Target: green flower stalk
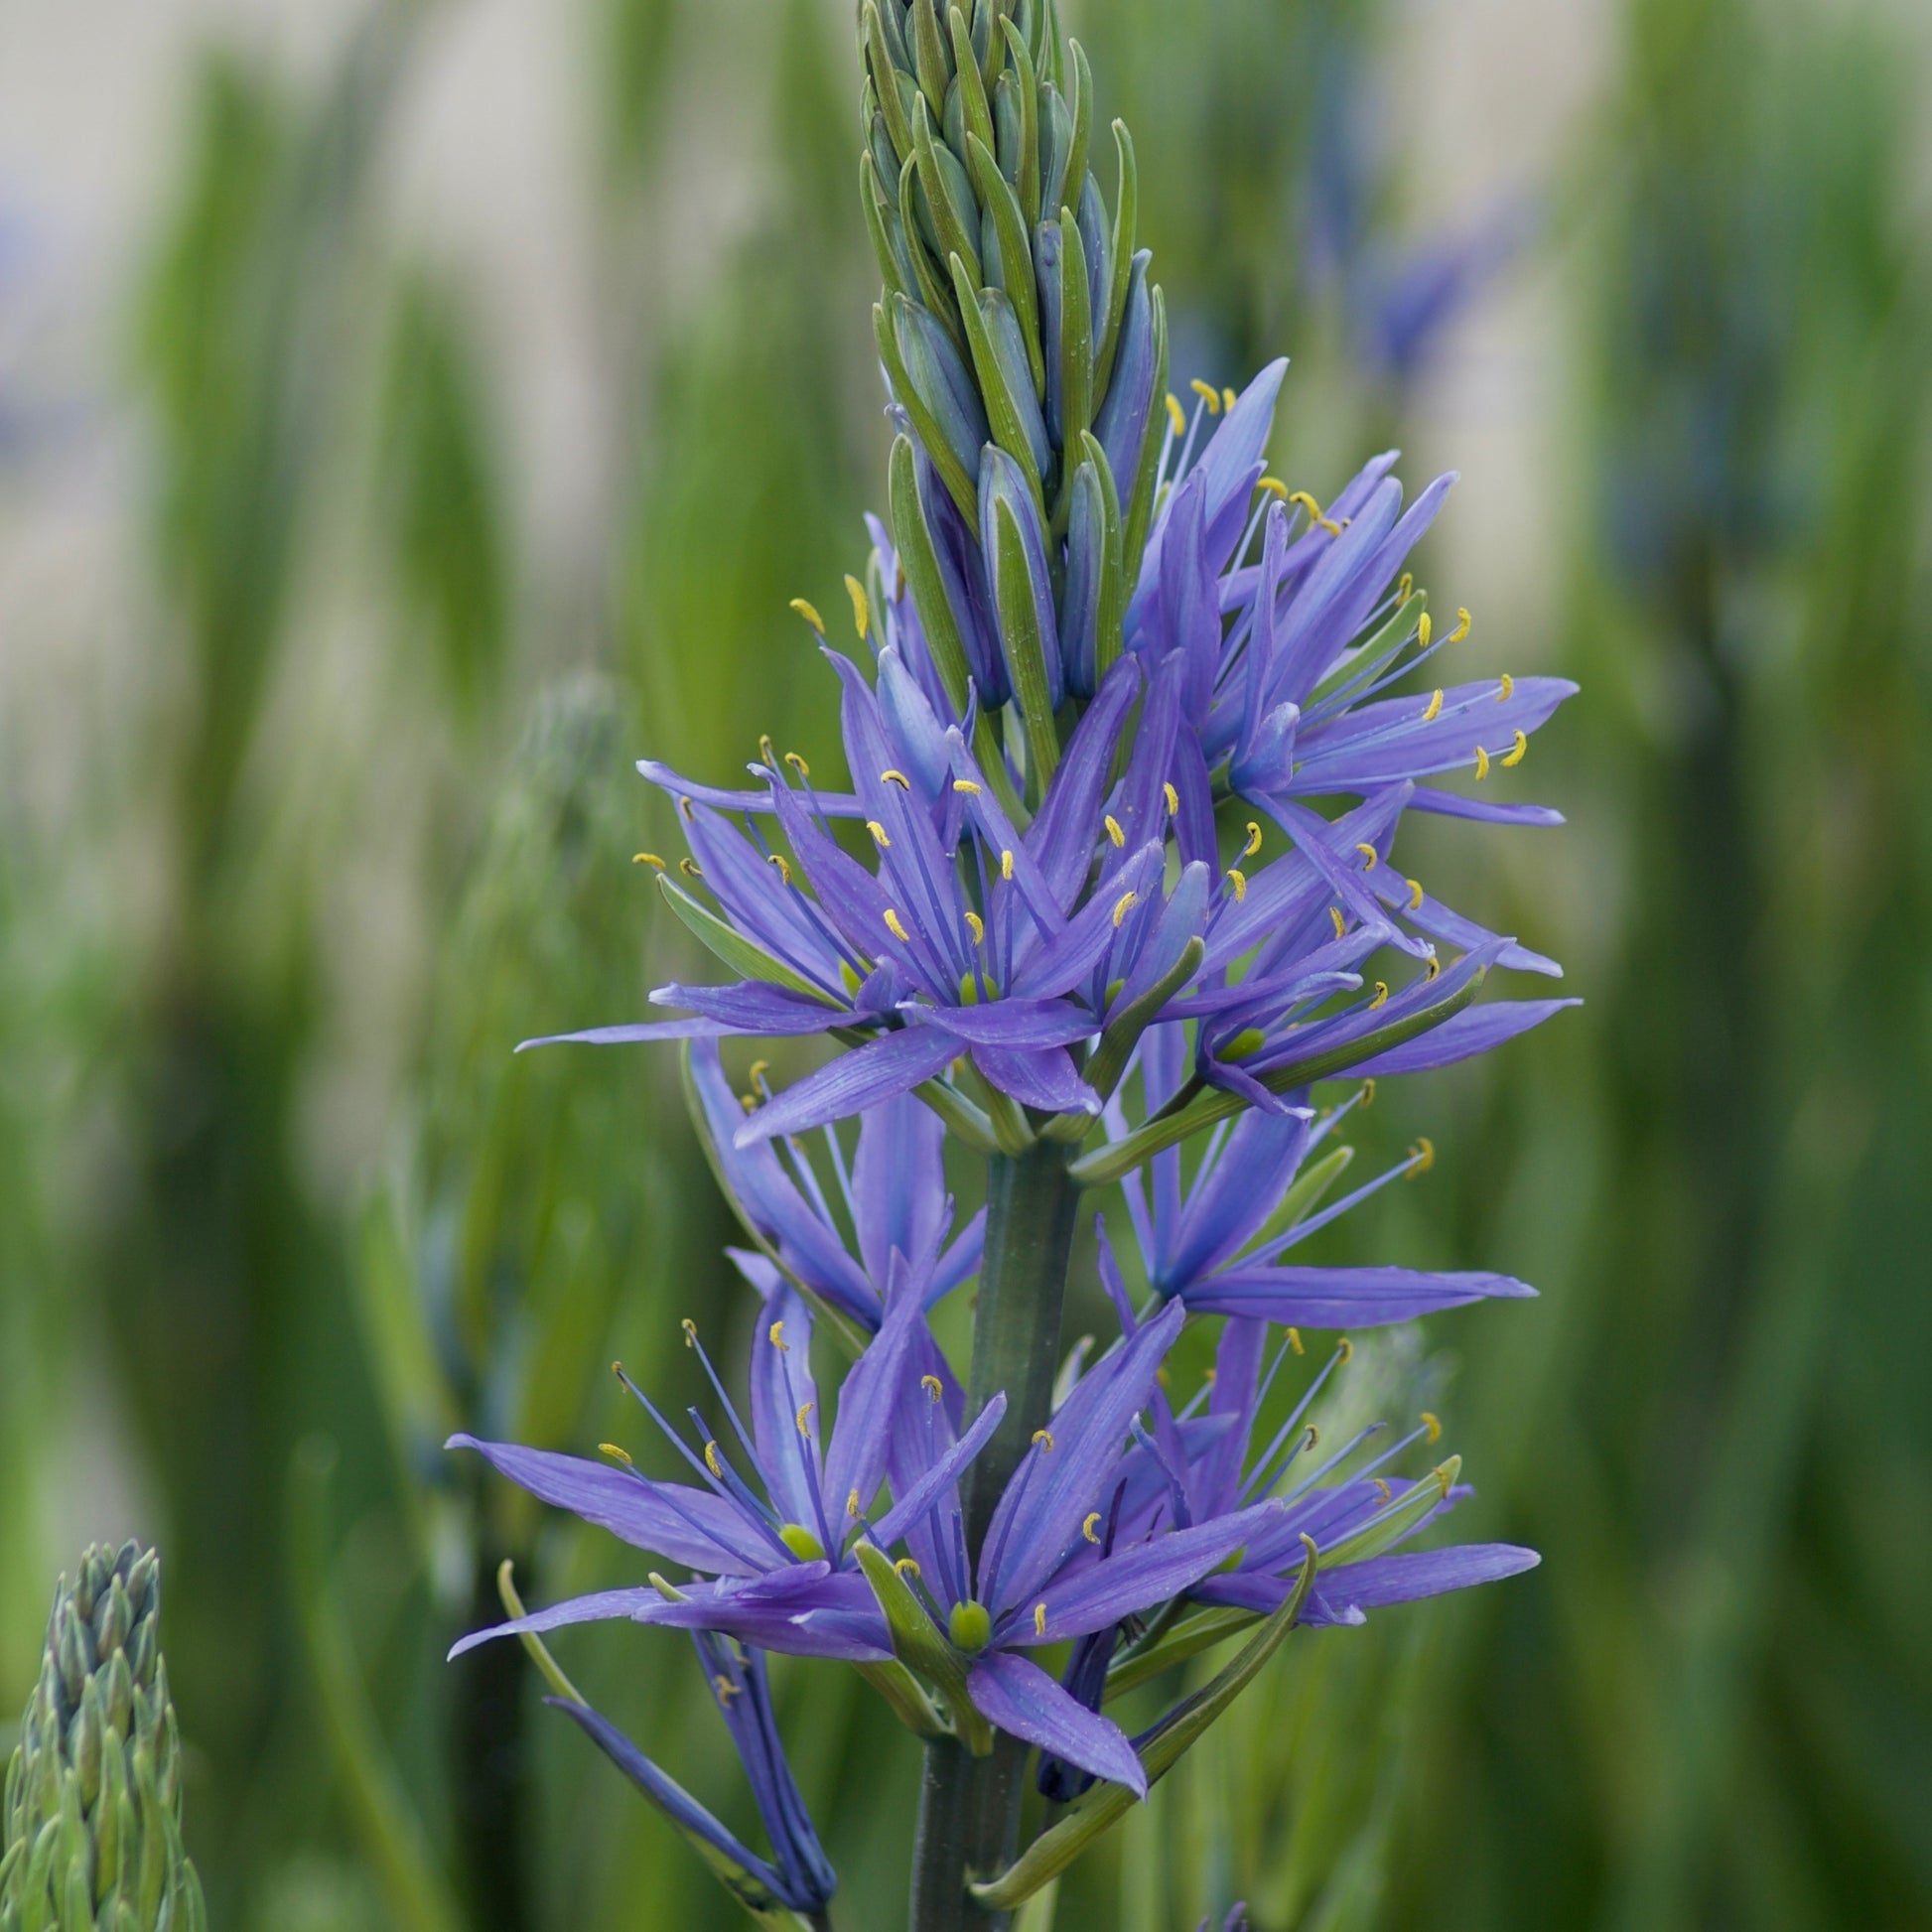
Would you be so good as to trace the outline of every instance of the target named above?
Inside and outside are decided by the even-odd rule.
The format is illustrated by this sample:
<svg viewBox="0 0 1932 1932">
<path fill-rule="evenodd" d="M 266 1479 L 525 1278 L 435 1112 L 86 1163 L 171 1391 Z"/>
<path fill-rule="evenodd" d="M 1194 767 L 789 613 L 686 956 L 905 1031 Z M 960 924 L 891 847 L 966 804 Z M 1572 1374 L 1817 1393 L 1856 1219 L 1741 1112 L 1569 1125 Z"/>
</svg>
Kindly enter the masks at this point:
<svg viewBox="0 0 1932 1932">
<path fill-rule="evenodd" d="M 21 1739 L 8 1767 L 0 1841 L 0 1932 L 203 1932 L 207 1922 L 200 1879 L 182 1845 L 181 1741 L 159 1645 L 160 1578 L 158 1554 L 129 1541 L 117 1552 L 90 1546 L 71 1585 L 64 1575 L 57 1589 L 42 1670 L 24 1715 Z"/>
</svg>

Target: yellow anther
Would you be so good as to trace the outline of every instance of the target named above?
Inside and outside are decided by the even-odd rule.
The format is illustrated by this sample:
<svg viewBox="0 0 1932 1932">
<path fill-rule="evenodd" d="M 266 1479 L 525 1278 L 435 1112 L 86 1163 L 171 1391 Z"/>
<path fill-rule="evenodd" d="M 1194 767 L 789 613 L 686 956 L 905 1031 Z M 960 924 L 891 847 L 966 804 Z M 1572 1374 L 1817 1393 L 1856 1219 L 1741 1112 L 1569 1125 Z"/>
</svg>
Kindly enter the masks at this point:
<svg viewBox="0 0 1932 1932">
<path fill-rule="evenodd" d="M 1269 476 L 1264 476 L 1258 481 L 1257 488 L 1282 500 L 1286 500 L 1290 493 L 1287 485 L 1279 479 Z"/>
<path fill-rule="evenodd" d="M 1420 1419 L 1426 1429 L 1428 1441 L 1432 1446 L 1440 1441 L 1443 1432 L 1439 1419 L 1432 1412 L 1422 1412 Z"/>
<path fill-rule="evenodd" d="M 861 1513 L 861 1498 L 859 1492 L 855 1486 L 849 1493 L 847 1501 L 847 1515 L 856 1519 Z"/>
<path fill-rule="evenodd" d="M 814 606 L 804 598 L 793 598 L 789 604 L 789 608 L 803 618 L 822 638 L 825 633 L 823 620 Z"/>
<path fill-rule="evenodd" d="M 904 773 L 896 767 L 888 767 L 880 773 L 881 782 L 895 782 L 903 790 L 910 791 L 910 781 Z"/>
<path fill-rule="evenodd" d="M 1342 912 L 1338 906 L 1330 905 L 1329 912 L 1336 939 L 1339 940 L 1345 936 L 1346 926 Z"/>
<path fill-rule="evenodd" d="M 1442 1465 L 1432 1472 L 1444 1500 L 1448 1500 L 1452 1484 L 1451 1472 L 1447 1465 Z"/>
<path fill-rule="evenodd" d="M 1003 850 L 1001 854 L 1001 876 L 1004 881 L 1012 881 L 1014 874 L 1014 856 L 1011 850 Z"/>
<path fill-rule="evenodd" d="M 1377 1009 L 1385 1003 L 1389 997 L 1389 988 L 1386 982 L 1376 981 L 1374 985 L 1374 993 L 1370 1003 L 1371 1010 Z"/>
<path fill-rule="evenodd" d="M 1351 1339 L 1345 1335 L 1338 1338 L 1336 1345 L 1339 1364 L 1346 1365 L 1351 1359 L 1354 1351 Z"/>
<path fill-rule="evenodd" d="M 658 855 L 648 852 L 639 852 L 633 855 L 632 863 L 649 866 L 660 873 L 666 870 L 665 863 Z"/>
<path fill-rule="evenodd" d="M 1170 392 L 1165 399 L 1173 434 L 1177 437 L 1184 435 L 1186 425 L 1185 414 L 1177 398 Z"/>
<path fill-rule="evenodd" d="M 1373 1105 L 1376 1091 L 1376 1080 L 1371 1077 L 1364 1080 L 1360 1093 L 1358 1104 L 1365 1109 Z"/>
<path fill-rule="evenodd" d="M 790 1344 L 783 1339 L 783 1319 L 771 1323 L 768 1329 L 768 1340 L 773 1347 L 781 1352 L 789 1352 Z"/>
<path fill-rule="evenodd" d="M 904 1557 L 896 1561 L 894 1568 L 900 1576 L 920 1577 L 920 1566 L 913 1558 Z"/>
<path fill-rule="evenodd" d="M 1318 1445 L 1319 1439 L 1318 1428 L 1311 1423 L 1306 1426 L 1305 1447 L 1311 1449 Z"/>
<path fill-rule="evenodd" d="M 687 856 L 679 860 L 679 870 L 689 877 L 695 880 L 702 879 L 704 875 L 698 864 L 691 857 Z"/>
<path fill-rule="evenodd" d="M 718 1454 L 716 1440 L 708 1442 L 703 1449 L 704 1459 L 713 1476 L 722 1478 L 722 1468 Z"/>
<path fill-rule="evenodd" d="M 799 1408 L 795 1416 L 795 1424 L 800 1435 L 809 1442 L 810 1436 L 810 1418 L 815 1405 L 807 1403 Z"/>
<path fill-rule="evenodd" d="M 1478 782 L 1488 777 L 1490 766 L 1490 759 L 1488 753 L 1478 745 L 1475 749 L 1475 777 Z"/>
<path fill-rule="evenodd" d="M 1263 842 L 1263 830 L 1258 822 L 1250 821 L 1247 826 L 1247 837 L 1241 855 L 1244 859 L 1252 858 L 1258 853 Z"/>
<path fill-rule="evenodd" d="M 1290 1344 L 1294 1353 L 1299 1356 L 1306 1352 L 1298 1328 L 1290 1326 L 1287 1331 Z"/>
<path fill-rule="evenodd" d="M 1246 875 L 1238 868 L 1232 868 L 1226 873 L 1225 877 L 1234 895 L 1237 903 L 1244 902 L 1247 887 Z"/>
<path fill-rule="evenodd" d="M 1509 673 L 1501 673 L 1499 679 L 1499 687 L 1496 701 L 1500 703 L 1507 702 L 1513 694 L 1514 680 Z"/>
<path fill-rule="evenodd" d="M 1164 781 L 1163 792 L 1168 811 L 1170 816 L 1177 815 L 1179 807 L 1177 791 L 1171 781 Z"/>
<path fill-rule="evenodd" d="M 867 829 L 881 848 L 889 848 L 892 842 L 883 823 L 877 820 L 866 820 Z"/>
<path fill-rule="evenodd" d="M 1513 749 L 1498 759 L 1499 763 L 1506 767 L 1512 767 L 1521 761 L 1527 752 L 1527 735 L 1520 729 L 1515 731 Z"/>
<path fill-rule="evenodd" d="M 1408 909 L 1412 912 L 1421 909 L 1425 896 L 1424 890 L 1419 881 L 1411 879 L 1405 881 L 1409 888 Z"/>
<path fill-rule="evenodd" d="M 1125 834 L 1118 822 L 1110 813 L 1103 817 L 1103 825 L 1112 844 L 1117 848 L 1123 848 L 1126 842 Z"/>
<path fill-rule="evenodd" d="M 1115 928 L 1119 927 L 1127 913 L 1139 900 L 1139 894 L 1130 890 L 1122 895 L 1115 904 L 1112 913 L 1112 922 Z"/>
<path fill-rule="evenodd" d="M 1458 642 L 1467 635 L 1471 627 L 1471 615 L 1465 607 L 1457 607 L 1457 623 L 1445 641 L 1449 643 Z"/>
<path fill-rule="evenodd" d="M 1393 1498 L 1392 1490 L 1386 1480 L 1378 1476 L 1371 1479 L 1374 1485 L 1379 1491 L 1384 1504 L 1390 1503 Z"/>
<path fill-rule="evenodd" d="M 1445 692 L 1439 688 L 1434 691 L 1421 718 L 1421 722 L 1431 722 L 1440 715 L 1443 707 Z"/>
<path fill-rule="evenodd" d="M 964 915 L 976 947 L 984 942 L 984 923 L 980 916 L 968 909 Z"/>
<path fill-rule="evenodd" d="M 1286 501 L 1305 507 L 1312 526 L 1320 527 L 1331 535 L 1339 535 L 1344 525 L 1325 516 L 1315 498 L 1307 490 L 1298 490 L 1287 493 Z"/>
<path fill-rule="evenodd" d="M 1219 415 L 1221 407 L 1221 395 L 1212 385 L 1197 377 L 1191 380 L 1189 386 L 1203 401 L 1210 415 Z"/>
<path fill-rule="evenodd" d="M 740 1687 L 734 1684 L 729 1678 L 722 1674 L 716 1674 L 712 1681 L 718 1699 L 721 1704 L 728 1705 L 731 1699 L 741 1693 Z"/>
<path fill-rule="evenodd" d="M 1036 1636 L 1044 1637 L 1046 1629 L 1047 1617 L 1046 1605 L 1043 1601 L 1036 1604 L 1034 1611 L 1034 1623 Z"/>
<path fill-rule="evenodd" d="M 781 854 L 767 854 L 767 861 L 778 869 L 782 884 L 788 888 L 791 884 L 791 870 L 788 862 Z"/>
<path fill-rule="evenodd" d="M 1428 956 L 1426 963 L 1425 977 L 1427 981 L 1432 981 L 1441 975 L 1442 967 L 1441 958 L 1433 951 Z"/>
<path fill-rule="evenodd" d="M 1157 1382 L 1164 1389 L 1171 1385 L 1171 1375 L 1169 1370 L 1164 1366 L 1157 1370 Z"/>
<path fill-rule="evenodd" d="M 603 1443 L 599 1445 L 600 1452 L 629 1467 L 634 1466 L 631 1456 L 620 1446 L 609 1443 Z"/>
<path fill-rule="evenodd" d="M 1426 1137 L 1419 1137 L 1418 1142 L 1409 1150 L 1409 1169 L 1411 1177 L 1416 1174 L 1429 1172 L 1435 1164 L 1435 1150 L 1432 1141 Z"/>
<path fill-rule="evenodd" d="M 1235 390 L 1231 387 L 1225 387 L 1222 391 L 1222 401 L 1225 409 L 1231 411 L 1235 406 L 1238 399 Z"/>
<path fill-rule="evenodd" d="M 783 757 L 783 762 L 793 767 L 802 781 L 809 782 L 810 776 L 809 765 L 796 752 L 787 752 Z"/>
<path fill-rule="evenodd" d="M 680 1325 L 685 1337 L 687 1347 L 696 1348 L 698 1341 L 697 1330 L 694 1322 L 689 1316 L 681 1319 Z"/>
<path fill-rule="evenodd" d="M 1398 604 L 1405 603 L 1412 593 L 1414 585 L 1413 573 L 1404 572 L 1399 581 L 1396 594 Z"/>
<path fill-rule="evenodd" d="M 1211 1367 L 1204 1370 L 1202 1376 L 1203 1384 L 1209 1388 L 1213 1387 L 1217 1378 L 1215 1370 Z"/>
<path fill-rule="evenodd" d="M 932 1401 L 939 1401 L 943 1393 L 943 1388 L 939 1378 L 931 1374 L 921 1376 L 921 1386 Z"/>
<path fill-rule="evenodd" d="M 865 588 L 856 577 L 848 574 L 843 579 L 853 606 L 855 623 L 859 637 L 863 639 L 868 635 L 870 627 L 870 613 L 869 602 Z"/>
<path fill-rule="evenodd" d="M 1357 842 L 1354 848 L 1363 858 L 1363 873 L 1373 872 L 1379 860 L 1379 856 L 1374 846 L 1366 842 Z"/>
<path fill-rule="evenodd" d="M 959 778 L 952 781 L 952 789 L 957 793 L 979 796 L 984 788 L 974 780 Z"/>
<path fill-rule="evenodd" d="M 1420 615 L 1418 621 L 1418 639 L 1420 648 L 1427 650 L 1430 644 L 1433 626 L 1431 616 L 1426 611 Z"/>
<path fill-rule="evenodd" d="M 909 943 L 909 937 L 896 909 L 888 907 L 884 915 L 884 922 L 892 933 L 902 942 Z"/>
<path fill-rule="evenodd" d="M 1054 1440 L 1050 1432 L 1044 1429 L 1035 1431 L 1032 1438 L 1033 1445 L 1039 1448 L 1048 1452 L 1052 1451 L 1055 1447 Z"/>
<path fill-rule="evenodd" d="M 1101 1512 L 1093 1511 L 1086 1516 L 1082 1524 L 1082 1534 L 1087 1541 L 1097 1545 L 1101 1540 L 1096 1532 L 1096 1526 L 1101 1520 Z"/>
<path fill-rule="evenodd" d="M 748 1079 L 755 1088 L 761 1087 L 764 1075 L 768 1072 L 770 1062 L 760 1057 L 753 1062 L 748 1072 Z"/>
<path fill-rule="evenodd" d="M 741 1107 L 746 1114 L 750 1115 L 756 1112 L 759 1103 L 756 1094 L 751 1092 L 747 1092 L 739 1096 Z"/>
</svg>

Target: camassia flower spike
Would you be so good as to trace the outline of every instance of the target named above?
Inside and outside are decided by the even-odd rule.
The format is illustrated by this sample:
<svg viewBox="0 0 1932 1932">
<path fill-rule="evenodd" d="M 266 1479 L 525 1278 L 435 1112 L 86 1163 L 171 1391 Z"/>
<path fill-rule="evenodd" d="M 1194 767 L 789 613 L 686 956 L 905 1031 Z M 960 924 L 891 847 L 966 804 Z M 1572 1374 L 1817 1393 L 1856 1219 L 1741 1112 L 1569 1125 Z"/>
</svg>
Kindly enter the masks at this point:
<svg viewBox="0 0 1932 1932">
<path fill-rule="evenodd" d="M 1515 792 L 1531 741 L 1575 688 L 1562 678 L 1459 667 L 1472 620 L 1439 621 L 1409 567 L 1453 479 L 1406 494 L 1387 452 L 1325 498 L 1269 471 L 1283 361 L 1237 392 L 1198 378 L 1170 395 L 1166 304 L 1136 237 L 1137 156 L 1118 121 L 1103 190 L 1094 78 L 1049 0 L 860 0 L 863 207 L 882 282 L 873 328 L 893 435 L 888 515 L 874 520 L 843 650 L 810 603 L 793 605 L 837 686 L 843 770 L 814 771 L 767 737 L 737 783 L 644 760 L 687 850 L 636 858 L 722 973 L 652 992 L 653 1017 L 553 1038 L 684 1043 L 694 1115 L 751 1245 L 730 1254 L 760 1300 L 739 1401 L 686 1327 L 709 1390 L 685 1431 L 633 1389 L 682 1471 L 657 1476 L 608 1445 L 605 1462 L 457 1436 L 533 1494 L 609 1529 L 672 1573 L 522 1614 L 460 1645 L 608 1617 L 692 1632 L 747 1764 L 774 1852 L 758 1865 L 693 1811 L 676 1815 L 759 1917 L 788 1910 L 822 1927 L 830 1877 L 769 1726 L 761 1657 L 782 1652 L 856 1666 L 926 1742 L 910 1932 L 961 1932 L 1045 1886 L 1249 1689 L 1290 1630 L 1511 1574 L 1536 1560 L 1510 1544 L 1412 1547 L 1466 1492 L 1455 1456 L 1421 1467 L 1439 1425 L 1320 1442 L 1349 1339 L 1314 1368 L 1303 1330 L 1374 1327 L 1531 1291 L 1503 1273 L 1316 1265 L 1297 1244 L 1434 1159 L 1430 1144 L 1346 1193 L 1337 1127 L 1381 1078 L 1452 1065 L 1526 1034 L 1572 1001 L 1490 998 L 1492 975 L 1562 976 L 1554 960 L 1436 897 L 1403 840 L 1411 811 L 1520 827 L 1561 822 Z M 1096 1362 L 1079 1343 L 1054 1374 L 1083 1194 L 1119 1181 L 1149 1298 L 1137 1311 L 1104 1225 L 1097 1264 L 1123 1332 Z M 1247 1624 L 1255 1627 L 1209 1681 L 1133 1738 L 1107 1703 Z M 1220 1322 L 1214 1377 L 1176 1412 L 1163 1363 L 1185 1322 Z M 725 1039 L 797 1039 L 811 1056 L 788 1086 L 727 1076 Z M 975 1281 L 963 1382 L 926 1322 L 944 1296 Z M 583 1706 L 573 1716 L 667 1807 L 690 1801 Z M 1022 1850 L 1020 1786 L 1033 1752 L 1055 1817 Z M 835 1394 L 812 1378 L 814 1321 L 855 1357 Z M 956 1212 L 947 1173 L 972 1206 L 963 1153 L 983 1164 L 985 1210 Z"/>
</svg>

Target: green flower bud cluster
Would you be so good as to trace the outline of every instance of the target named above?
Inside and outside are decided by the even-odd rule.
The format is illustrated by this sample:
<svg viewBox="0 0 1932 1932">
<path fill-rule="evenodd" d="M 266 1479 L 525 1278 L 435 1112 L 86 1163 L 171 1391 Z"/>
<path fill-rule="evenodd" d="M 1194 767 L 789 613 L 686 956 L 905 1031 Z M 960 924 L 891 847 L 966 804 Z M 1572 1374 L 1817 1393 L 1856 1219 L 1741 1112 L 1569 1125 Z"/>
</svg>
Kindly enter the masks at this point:
<svg viewBox="0 0 1932 1932">
<path fill-rule="evenodd" d="M 0 1825 L 0 1932 L 205 1932 L 206 1916 L 200 1880 L 181 1844 L 181 1745 L 159 1643 L 159 1556 L 129 1541 L 117 1552 L 90 1547 L 71 1586 L 64 1575 L 57 1590 L 41 1674 L 24 1715 L 21 1739 L 8 1767 Z"/>
<path fill-rule="evenodd" d="M 873 315 L 879 355 L 910 433 L 897 439 L 892 465 L 893 535 L 938 671 L 959 710 L 971 675 L 989 712 L 1015 699 L 1026 721 L 1032 763 L 1051 771 L 1052 714 L 1063 697 L 1089 697 L 1121 648 L 1121 627 L 1154 504 L 1167 377 L 1167 322 L 1147 251 L 1135 249 L 1136 178 L 1133 146 L 1124 123 L 1113 122 L 1119 178 L 1111 214 L 1089 161 L 1095 120 L 1093 76 L 1078 42 L 1062 42 L 1053 0 L 866 0 L 860 15 L 867 144 L 861 161 L 863 207 L 886 287 Z"/>
</svg>

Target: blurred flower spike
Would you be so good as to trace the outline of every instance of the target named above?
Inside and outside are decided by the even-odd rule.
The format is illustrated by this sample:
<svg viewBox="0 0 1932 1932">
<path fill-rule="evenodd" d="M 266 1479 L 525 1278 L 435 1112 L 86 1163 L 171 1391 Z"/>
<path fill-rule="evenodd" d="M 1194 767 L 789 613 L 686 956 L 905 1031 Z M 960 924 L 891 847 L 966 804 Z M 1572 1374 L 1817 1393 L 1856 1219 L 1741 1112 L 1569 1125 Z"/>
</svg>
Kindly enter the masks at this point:
<svg viewBox="0 0 1932 1932">
<path fill-rule="evenodd" d="M 160 1576 L 158 1556 L 130 1541 L 117 1551 L 89 1547 L 70 1582 L 64 1576 L 57 1590 L 39 1681 L 31 1695 L 8 1770 L 0 1819 L 0 1930 L 7 1931 L 203 1932 L 207 1921 L 200 1879 L 182 1845 L 182 1749 L 159 1641 Z"/>
</svg>

